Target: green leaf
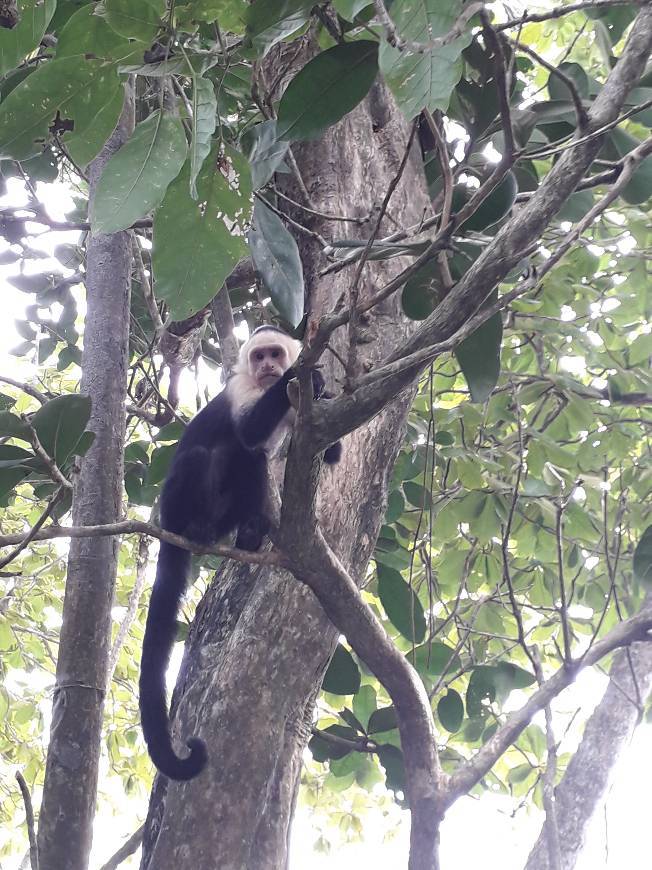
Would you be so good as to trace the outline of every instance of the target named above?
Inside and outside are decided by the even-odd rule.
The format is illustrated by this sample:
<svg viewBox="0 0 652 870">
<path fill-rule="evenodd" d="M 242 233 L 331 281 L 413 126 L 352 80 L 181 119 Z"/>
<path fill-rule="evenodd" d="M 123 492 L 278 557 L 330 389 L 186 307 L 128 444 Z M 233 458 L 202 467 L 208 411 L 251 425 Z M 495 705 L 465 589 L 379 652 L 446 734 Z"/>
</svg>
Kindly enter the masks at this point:
<svg viewBox="0 0 652 870">
<path fill-rule="evenodd" d="M 371 0 L 334 0 L 333 4 L 339 15 L 343 17 L 346 20 L 352 22 L 360 11 L 371 5 Z"/>
<path fill-rule="evenodd" d="M 91 3 L 80 8 L 69 18 L 58 38 L 56 49 L 56 59 L 85 55 L 89 55 L 96 59 L 125 63 L 131 60 L 142 59 L 142 54 L 149 44 L 131 42 L 110 27 L 105 17 L 95 14 L 96 6 Z"/>
<path fill-rule="evenodd" d="M 429 509 L 431 505 L 431 499 L 430 492 L 422 485 L 413 481 L 405 481 L 403 484 L 403 489 L 408 502 L 418 509 Z"/>
<path fill-rule="evenodd" d="M 375 734 L 395 730 L 398 726 L 398 722 L 394 705 L 375 710 L 370 717 L 367 730 L 369 734 Z"/>
<path fill-rule="evenodd" d="M 589 79 L 584 69 L 580 64 L 573 62 L 565 62 L 559 65 L 558 69 L 562 73 L 574 83 L 577 92 L 581 98 L 585 99 L 589 97 Z M 555 74 L 551 73 L 548 79 L 548 92 L 552 100 L 568 100 L 572 99 L 570 90 L 564 82 Z"/>
<path fill-rule="evenodd" d="M 401 305 L 406 316 L 414 320 L 424 320 L 432 313 L 439 300 L 439 295 L 442 288 L 437 272 L 436 265 L 430 262 L 413 274 L 403 288 L 401 299 Z"/>
<path fill-rule="evenodd" d="M 296 328 L 303 316 L 304 304 L 304 288 L 303 271 L 297 244 L 279 217 L 263 205 L 260 200 L 256 200 L 254 207 L 254 222 L 248 238 L 255 267 L 260 274 L 270 294 L 274 305 L 283 318 Z"/>
<path fill-rule="evenodd" d="M 54 13 L 56 6 L 56 0 L 20 0 L 19 7 L 20 18 L 17 25 L 12 29 L 0 27 L 0 76 L 4 76 L 19 65 L 20 61 L 33 51 L 39 44 Z"/>
<path fill-rule="evenodd" d="M 248 255 L 244 238 L 231 230 L 231 223 L 225 223 L 224 214 L 235 220 L 236 209 L 240 203 L 239 216 L 248 206 L 249 200 L 246 179 L 236 171 L 235 164 L 220 152 L 217 146 L 205 161 L 197 178 L 198 201 L 193 200 L 190 195 L 190 168 L 188 160 L 182 171 L 169 187 L 163 202 L 155 213 L 152 260 L 156 285 L 156 296 L 167 303 L 172 320 L 183 320 L 209 303 L 239 260 Z M 240 180 L 240 191 L 233 190 L 223 171 Z M 184 256 L 180 258 L 178 250 L 184 250 Z"/>
<path fill-rule="evenodd" d="M 483 702 L 485 700 L 494 701 L 496 696 L 495 675 L 495 669 L 487 666 L 480 666 L 475 668 L 472 672 L 467 689 L 466 698 L 466 707 L 468 716 L 474 718 L 482 715 L 485 709 Z"/>
<path fill-rule="evenodd" d="M 308 745 L 314 760 L 322 763 L 330 759 L 341 759 L 353 750 L 353 746 L 349 747 L 345 745 L 332 743 L 316 735 L 311 738 Z M 359 736 L 355 730 L 349 727 L 342 725 L 334 724 L 322 730 L 326 733 L 352 741 L 355 741 Z"/>
<path fill-rule="evenodd" d="M 645 530 L 636 547 L 633 558 L 633 570 L 635 578 L 640 582 L 645 584 L 652 585 L 652 524 L 645 529 Z"/>
<path fill-rule="evenodd" d="M 248 8 L 246 18 L 246 34 L 252 45 L 264 56 L 272 46 L 304 25 L 310 16 L 310 10 L 314 4 L 314 0 L 276 0 L 272 3 L 267 0 L 254 0 Z"/>
<path fill-rule="evenodd" d="M 193 79 L 193 89 L 192 106 L 193 110 L 192 127 L 192 140 L 190 148 L 190 192 L 194 200 L 198 198 L 196 179 L 206 158 L 210 154 L 212 136 L 216 126 L 217 114 L 217 101 L 212 81 L 195 75 Z"/>
<path fill-rule="evenodd" d="M 515 175 L 511 171 L 506 173 L 499 183 L 480 204 L 476 210 L 460 227 L 466 230 L 482 231 L 495 224 L 507 215 L 511 210 L 518 192 L 518 186 Z M 464 185 L 459 185 L 456 189 L 465 199 L 469 198 L 473 191 Z"/>
<path fill-rule="evenodd" d="M 454 733 L 458 731 L 462 724 L 464 716 L 464 705 L 461 697 L 457 691 L 449 689 L 444 697 L 438 702 L 437 713 L 442 726 L 449 732 Z"/>
<path fill-rule="evenodd" d="M 160 17 L 155 7 L 145 0 L 105 0 L 105 13 L 108 23 L 115 32 L 125 37 L 133 38 L 149 44 L 153 42 L 160 25 Z"/>
<path fill-rule="evenodd" d="M 124 101 L 124 86 L 117 77 L 99 79 L 85 94 L 75 101 L 74 110 L 75 125 L 74 130 L 65 132 L 62 139 L 71 157 L 80 167 L 85 168 L 99 152 L 115 128 L 120 117 Z"/>
<path fill-rule="evenodd" d="M 99 180 L 90 215 L 93 233 L 112 233 L 128 228 L 137 220 L 143 217 L 160 204 L 170 183 L 179 173 L 186 159 L 187 145 L 182 123 L 173 115 L 157 111 L 138 125 L 130 139 L 107 163 Z"/>
<path fill-rule="evenodd" d="M 75 449 L 84 431 L 90 417 L 91 407 L 91 401 L 89 397 L 77 394 L 70 394 L 59 396 L 50 400 L 31 417 L 30 422 L 36 431 L 40 442 L 48 455 L 54 459 L 60 467 Z"/>
<path fill-rule="evenodd" d="M 17 436 L 28 439 L 27 430 L 25 425 L 18 416 L 8 411 L 0 411 L 0 437 Z"/>
<path fill-rule="evenodd" d="M 432 676 L 438 676 L 442 674 L 455 672 L 462 668 L 462 663 L 460 658 L 453 648 L 441 642 L 430 642 L 422 645 L 415 650 L 414 659 L 415 666 L 420 673 Z"/>
<path fill-rule="evenodd" d="M 500 373 L 500 356 L 502 341 L 503 325 L 500 313 L 496 313 L 467 338 L 456 347 L 455 355 L 459 363 L 470 390 L 472 402 L 484 402 L 490 395 L 497 383 Z"/>
<path fill-rule="evenodd" d="M 376 692 L 372 685 L 362 685 L 356 694 L 353 699 L 353 712 L 364 729 L 367 727 L 371 715 L 376 709 Z"/>
<path fill-rule="evenodd" d="M 385 522 L 388 524 L 392 524 L 402 516 L 405 508 L 405 503 L 402 494 L 399 490 L 393 490 L 390 494 L 388 500 L 387 508 L 385 516 Z"/>
<path fill-rule="evenodd" d="M 471 41 L 470 27 L 465 34 L 447 45 L 422 53 L 400 51 L 384 41 L 381 45 L 379 59 L 380 68 L 401 109 L 410 121 L 425 108 L 431 111 L 447 109 L 453 89 L 459 80 L 463 71 L 462 51 Z M 422 43 L 444 36 L 451 31 L 463 8 L 460 0 L 444 4 L 437 0 L 397 0 L 391 6 L 391 17 L 402 38 Z"/>
<path fill-rule="evenodd" d="M 177 447 L 177 443 L 163 445 L 155 449 L 152 454 L 147 477 L 147 484 L 152 485 L 161 482 L 165 476 L 169 468 L 172 459 Z"/>
<path fill-rule="evenodd" d="M 252 143 L 249 155 L 253 190 L 258 190 L 270 181 L 274 173 L 280 165 L 289 147 L 289 142 L 285 140 L 278 140 L 276 133 L 276 120 L 268 120 L 254 126 L 250 133 Z"/>
<path fill-rule="evenodd" d="M 347 43 L 341 43 L 323 52 L 307 63 L 288 85 L 279 104 L 277 123 L 277 135 L 278 139 L 307 140 L 319 138 L 325 129 L 339 121 L 365 97 L 378 73 L 377 56 L 378 44 L 368 39 Z"/>
<path fill-rule="evenodd" d="M 354 694 L 360 689 L 360 673 L 357 665 L 350 652 L 340 644 L 338 644 L 327 670 L 322 685 L 322 690 L 335 694 L 344 695 Z"/>
<path fill-rule="evenodd" d="M 398 571 L 385 565 L 377 563 L 378 585 L 378 595 L 385 611 L 392 624 L 398 629 L 403 636 L 412 641 L 421 642 L 425 636 L 426 624 L 422 605 L 417 596 Z"/>
<path fill-rule="evenodd" d="M 62 119 L 74 121 L 77 114 L 87 119 L 88 114 L 89 96 L 105 90 L 110 82 L 118 81 L 115 71 L 101 62 L 80 57 L 73 57 L 48 62 L 37 69 L 15 88 L 0 105 L 0 157 L 13 159 L 21 161 L 40 154 L 49 137 L 49 126 L 58 109 Z"/>
<path fill-rule="evenodd" d="M 389 744 L 384 744 L 378 747 L 378 756 L 381 764 L 385 771 L 386 777 L 386 787 L 392 791 L 405 793 L 406 786 L 405 779 L 405 772 L 402 751 L 396 747 Z"/>
</svg>

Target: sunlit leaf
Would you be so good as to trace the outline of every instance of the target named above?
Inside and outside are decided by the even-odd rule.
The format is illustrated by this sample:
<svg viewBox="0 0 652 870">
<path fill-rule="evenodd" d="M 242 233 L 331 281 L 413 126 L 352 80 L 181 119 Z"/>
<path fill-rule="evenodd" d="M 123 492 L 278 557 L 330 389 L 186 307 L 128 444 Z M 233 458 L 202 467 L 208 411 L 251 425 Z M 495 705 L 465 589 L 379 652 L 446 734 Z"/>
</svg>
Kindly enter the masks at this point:
<svg viewBox="0 0 652 870">
<path fill-rule="evenodd" d="M 187 144 L 182 124 L 174 115 L 158 111 L 139 124 L 126 144 L 107 162 L 97 187 L 91 210 L 91 222 L 94 233 L 112 233 L 129 227 L 160 204 L 170 183 L 178 174 L 186 159 Z"/>
</svg>

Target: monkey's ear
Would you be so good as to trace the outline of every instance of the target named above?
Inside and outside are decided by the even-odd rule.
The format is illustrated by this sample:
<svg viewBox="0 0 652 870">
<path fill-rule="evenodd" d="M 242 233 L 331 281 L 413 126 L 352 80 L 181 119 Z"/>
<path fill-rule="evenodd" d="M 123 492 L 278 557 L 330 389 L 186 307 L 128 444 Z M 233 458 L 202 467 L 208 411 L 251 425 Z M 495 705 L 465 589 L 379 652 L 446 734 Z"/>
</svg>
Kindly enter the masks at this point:
<svg viewBox="0 0 652 870">
<path fill-rule="evenodd" d="M 297 378 L 293 378 L 286 384 L 286 393 L 291 406 L 296 410 L 298 410 L 299 404 L 299 383 Z"/>
</svg>

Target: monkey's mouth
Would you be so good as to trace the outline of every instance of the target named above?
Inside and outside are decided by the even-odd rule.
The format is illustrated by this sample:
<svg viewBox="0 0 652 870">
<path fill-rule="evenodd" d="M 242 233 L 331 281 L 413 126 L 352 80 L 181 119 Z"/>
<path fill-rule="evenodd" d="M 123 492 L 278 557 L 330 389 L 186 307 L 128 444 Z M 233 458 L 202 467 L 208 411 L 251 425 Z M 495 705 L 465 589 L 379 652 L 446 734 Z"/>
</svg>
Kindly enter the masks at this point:
<svg viewBox="0 0 652 870">
<path fill-rule="evenodd" d="M 269 373 L 262 374 L 259 379 L 259 384 L 262 386 L 268 386 L 272 383 L 278 380 L 280 376 L 277 372 L 267 372 Z"/>
</svg>

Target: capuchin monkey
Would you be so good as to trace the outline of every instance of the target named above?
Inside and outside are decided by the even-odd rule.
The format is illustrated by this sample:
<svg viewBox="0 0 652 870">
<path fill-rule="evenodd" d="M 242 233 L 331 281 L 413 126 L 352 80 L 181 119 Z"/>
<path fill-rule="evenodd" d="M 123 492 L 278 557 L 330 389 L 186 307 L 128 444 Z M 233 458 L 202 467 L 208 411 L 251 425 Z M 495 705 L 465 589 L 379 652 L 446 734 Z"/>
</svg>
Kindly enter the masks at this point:
<svg viewBox="0 0 652 870">
<path fill-rule="evenodd" d="M 211 545 L 236 529 L 235 547 L 250 551 L 258 550 L 270 525 L 266 512 L 267 463 L 293 425 L 295 414 L 288 397 L 287 385 L 297 375 L 292 367 L 300 353 L 301 345 L 273 326 L 259 327 L 241 349 L 237 365 L 224 390 L 190 421 L 180 440 L 163 487 L 160 502 L 160 520 L 162 529 L 184 536 L 200 544 Z M 165 688 L 165 677 L 177 629 L 176 614 L 187 583 L 191 553 L 161 540 L 156 576 L 151 596 L 143 645 L 140 679 L 140 707 L 143 732 L 151 758 L 160 772 L 173 780 L 188 780 L 199 774 L 207 762 L 206 744 L 196 737 L 186 741 L 191 753 L 185 758 L 177 757 L 172 746 Z M 316 368 L 312 373 L 314 399 L 325 398 L 323 376 Z M 331 465 L 341 457 L 341 445 L 338 441 L 325 451 L 324 460 Z"/>
</svg>

